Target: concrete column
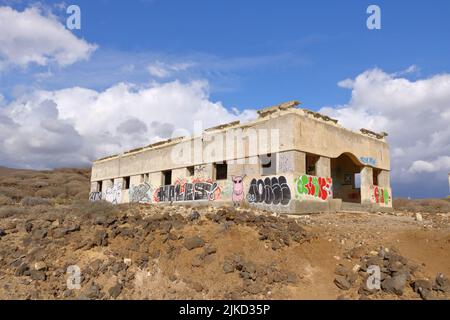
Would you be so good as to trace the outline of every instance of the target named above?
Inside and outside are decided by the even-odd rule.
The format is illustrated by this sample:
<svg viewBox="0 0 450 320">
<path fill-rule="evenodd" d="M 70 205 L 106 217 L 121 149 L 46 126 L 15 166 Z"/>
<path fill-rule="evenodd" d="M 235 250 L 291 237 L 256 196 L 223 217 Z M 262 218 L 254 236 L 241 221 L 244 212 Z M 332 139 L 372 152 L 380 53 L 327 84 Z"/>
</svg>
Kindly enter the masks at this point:
<svg viewBox="0 0 450 320">
<path fill-rule="evenodd" d="M 390 188 L 390 172 L 385 170 L 383 170 L 379 173 L 378 178 L 378 185 L 383 188 Z"/>
<path fill-rule="evenodd" d="M 373 186 L 373 170 L 371 167 L 365 166 L 361 171 L 360 175 L 361 179 L 361 203 L 364 204 L 370 204 L 371 202 L 371 196 L 370 189 L 371 191 L 371 186 Z"/>
<path fill-rule="evenodd" d="M 316 164 L 316 175 L 319 177 L 325 177 L 323 178 L 331 177 L 331 159 L 329 158 L 320 156 Z"/>
<path fill-rule="evenodd" d="M 306 155 L 304 152 L 294 151 L 287 151 L 278 153 L 277 158 L 277 174 L 281 175 L 284 174 L 292 174 L 295 176 L 303 175 L 306 171 Z"/>
<path fill-rule="evenodd" d="M 176 169 L 172 170 L 172 184 L 179 179 L 183 179 L 188 178 L 188 172 L 187 168 L 178 168 L 180 169 Z"/>
<path fill-rule="evenodd" d="M 143 183 L 144 181 L 142 180 L 141 182 L 141 175 L 135 175 L 130 177 L 130 187 L 135 186 L 137 186 Z"/>
<path fill-rule="evenodd" d="M 196 178 L 210 179 L 214 179 L 214 165 L 212 164 L 201 164 L 203 165 L 199 165 L 195 166 L 194 171 L 195 174 L 194 174 Z"/>
</svg>

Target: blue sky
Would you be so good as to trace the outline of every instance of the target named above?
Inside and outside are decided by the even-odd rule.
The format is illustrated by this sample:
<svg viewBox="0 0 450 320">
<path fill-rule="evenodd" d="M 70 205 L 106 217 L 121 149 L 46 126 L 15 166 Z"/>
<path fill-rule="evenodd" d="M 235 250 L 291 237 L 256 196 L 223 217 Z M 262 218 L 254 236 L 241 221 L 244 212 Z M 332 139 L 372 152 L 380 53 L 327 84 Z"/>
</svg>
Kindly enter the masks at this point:
<svg viewBox="0 0 450 320">
<path fill-rule="evenodd" d="M 386 108 L 377 110 L 363 99 L 358 99 L 362 95 L 370 96 L 370 85 L 391 87 L 397 84 L 407 97 L 422 90 L 421 80 L 427 81 L 427 87 L 432 87 L 435 82 L 447 84 L 447 78 L 435 78 L 450 73 L 450 18 L 450 2 L 445 0 L 425 1 L 363 1 L 359 0 L 339 1 L 252 1 L 233 0 L 221 1 L 202 0 L 188 1 L 162 0 L 99 0 L 62 2 L 58 1 L 33 2 L 16 0 L 0 0 L 0 5 L 21 12 L 31 7 L 38 7 L 42 16 L 51 16 L 63 25 L 66 18 L 65 8 L 72 3 L 81 7 L 82 28 L 71 32 L 79 39 L 96 46 L 87 56 L 67 64 L 55 60 L 43 63 L 17 63 L 10 56 L 5 69 L 0 71 L 0 107 L 9 108 L 38 91 L 54 92 L 79 87 L 102 93 L 120 83 L 130 83 L 139 86 L 155 83 L 161 85 L 178 82 L 182 85 L 201 81 L 207 83 L 207 89 L 200 89 L 211 103 L 219 103 L 229 110 L 234 107 L 241 112 L 294 99 L 300 100 L 309 109 L 328 112 L 337 117 L 352 114 L 346 111 L 359 110 L 366 120 L 375 129 L 391 129 L 397 118 Z M 444 124 L 426 129 L 424 135 L 438 134 L 445 138 L 419 141 L 414 147 L 406 136 L 399 134 L 392 139 L 393 163 L 397 170 L 393 182 L 402 196 L 445 196 L 448 192 L 446 172 L 450 170 L 448 130 Z M 367 8 L 371 3 L 381 7 L 381 30 L 369 30 L 366 26 Z M 435 117 L 447 111 L 440 93 L 430 92 L 428 101 L 437 101 Z M 419 178 L 432 179 L 435 183 L 431 190 L 409 187 Z M 422 101 L 410 106 L 424 112 L 427 107 Z M 44 157 L 42 161 L 33 165 L 22 161 L 21 165 L 46 166 Z M 434 147 L 421 154 L 416 151 L 426 145 Z M 4 164 L 11 165 L 15 160 L 11 157 L 3 159 Z M 413 125 L 412 119 L 398 125 L 403 126 Z M 73 163 L 54 163 L 50 161 L 48 167 Z M 387 96 L 381 105 L 395 98 Z M 351 80 L 351 85 L 341 83 L 346 79 Z M 88 153 L 86 157 L 100 155 Z"/>
</svg>

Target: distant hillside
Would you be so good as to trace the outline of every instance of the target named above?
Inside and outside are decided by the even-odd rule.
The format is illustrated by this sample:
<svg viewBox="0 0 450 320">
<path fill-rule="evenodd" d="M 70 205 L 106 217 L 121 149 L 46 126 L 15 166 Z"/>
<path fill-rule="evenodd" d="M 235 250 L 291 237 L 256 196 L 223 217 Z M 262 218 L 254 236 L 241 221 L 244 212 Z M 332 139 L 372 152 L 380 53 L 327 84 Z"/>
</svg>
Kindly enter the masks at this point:
<svg viewBox="0 0 450 320">
<path fill-rule="evenodd" d="M 8 205 L 19 203 L 26 198 L 36 198 L 57 200 L 57 202 L 61 202 L 72 199 L 88 199 L 90 174 L 90 169 L 65 168 L 48 171 L 39 171 L 19 169 L 13 169 L 4 167 L 0 167 L 0 205 Z"/>
</svg>

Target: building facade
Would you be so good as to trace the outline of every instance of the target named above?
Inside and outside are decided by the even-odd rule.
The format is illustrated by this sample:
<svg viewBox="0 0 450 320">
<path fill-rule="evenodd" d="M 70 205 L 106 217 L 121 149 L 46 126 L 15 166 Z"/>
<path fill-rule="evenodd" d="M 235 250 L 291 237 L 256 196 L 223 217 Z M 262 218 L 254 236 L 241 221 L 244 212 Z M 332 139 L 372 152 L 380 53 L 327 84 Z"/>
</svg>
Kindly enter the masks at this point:
<svg viewBox="0 0 450 320">
<path fill-rule="evenodd" d="M 385 133 L 379 134 L 365 129 L 355 132 L 340 126 L 337 121 L 321 114 L 297 107 L 299 103 L 295 101 L 259 110 L 257 120 L 242 125 L 239 121 L 207 129 L 196 135 L 176 138 L 94 161 L 92 169 L 90 200 L 103 200 L 118 204 L 132 202 L 153 204 L 228 205 L 256 207 L 276 212 L 296 214 L 319 212 L 333 212 L 343 210 L 388 211 L 392 210 L 392 192 L 390 186 L 390 155 Z"/>
</svg>

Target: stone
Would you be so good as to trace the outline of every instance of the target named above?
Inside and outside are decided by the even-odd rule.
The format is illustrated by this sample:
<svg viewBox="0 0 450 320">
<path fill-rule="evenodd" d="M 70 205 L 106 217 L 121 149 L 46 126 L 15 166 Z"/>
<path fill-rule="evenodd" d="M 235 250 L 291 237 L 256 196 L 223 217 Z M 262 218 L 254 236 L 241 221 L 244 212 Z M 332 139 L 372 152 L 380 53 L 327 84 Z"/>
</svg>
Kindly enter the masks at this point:
<svg viewBox="0 0 450 320">
<path fill-rule="evenodd" d="M 126 270 L 128 266 L 125 263 L 121 262 L 117 262 L 112 265 L 111 270 L 114 274 L 118 274 L 120 271 L 125 270 Z"/>
<path fill-rule="evenodd" d="M 205 243 L 203 239 L 197 236 L 193 236 L 193 237 L 186 238 L 184 242 L 184 245 L 186 249 L 191 250 L 197 248 L 203 247 Z"/>
<path fill-rule="evenodd" d="M 421 222 L 423 221 L 423 218 L 421 214 L 420 213 L 416 213 L 415 216 L 416 221 Z"/>
<path fill-rule="evenodd" d="M 217 252 L 217 248 L 213 246 L 208 245 L 208 246 L 205 247 L 204 251 L 206 255 L 210 255 L 215 253 Z"/>
<path fill-rule="evenodd" d="M 230 273 L 234 272 L 235 268 L 234 264 L 233 263 L 229 261 L 225 261 L 223 265 L 223 269 L 224 273 Z"/>
<path fill-rule="evenodd" d="M 151 253 L 151 257 L 152 259 L 156 259 L 160 257 L 161 252 L 158 248 L 158 250 L 156 250 Z"/>
<path fill-rule="evenodd" d="M 262 284 L 258 281 L 250 281 L 244 286 L 244 290 L 249 293 L 252 294 L 259 294 L 264 291 L 264 288 Z"/>
<path fill-rule="evenodd" d="M 35 240 L 40 240 L 44 239 L 47 235 L 47 230 L 43 229 L 36 229 L 32 231 L 32 239 Z"/>
<path fill-rule="evenodd" d="M 25 230 L 27 233 L 31 233 L 33 229 L 33 224 L 29 222 L 25 223 Z"/>
<path fill-rule="evenodd" d="M 350 272 L 349 269 L 344 266 L 340 265 L 335 269 L 335 274 L 342 276 L 347 276 L 349 273 Z"/>
<path fill-rule="evenodd" d="M 95 233 L 93 243 L 98 246 L 107 246 L 108 244 L 108 235 L 105 230 L 100 230 Z"/>
<path fill-rule="evenodd" d="M 287 277 L 286 282 L 289 283 L 295 284 L 298 283 L 298 278 L 296 274 L 292 272 L 289 272 L 287 275 Z"/>
<path fill-rule="evenodd" d="M 115 283 L 117 284 L 115 285 L 108 290 L 109 295 L 113 298 L 115 299 L 121 294 L 123 287 L 123 285 L 119 283 Z"/>
<path fill-rule="evenodd" d="M 450 280 L 447 278 L 441 273 L 437 275 L 435 279 L 435 284 L 434 289 L 438 290 L 443 292 L 450 293 Z"/>
<path fill-rule="evenodd" d="M 34 270 L 30 271 L 30 273 L 31 279 L 40 281 L 44 281 L 46 280 L 46 276 L 45 272 L 41 271 Z"/>
<path fill-rule="evenodd" d="M 93 283 L 87 287 L 83 293 L 83 295 L 90 299 L 97 299 L 100 297 L 101 291 L 100 287 L 97 285 Z"/>
<path fill-rule="evenodd" d="M 344 290 L 348 290 L 350 289 L 352 285 L 351 284 L 347 279 L 346 277 L 342 276 L 337 276 L 334 281 L 335 284 L 339 289 Z"/>
<path fill-rule="evenodd" d="M 200 214 L 196 211 L 192 211 L 188 216 L 188 220 L 190 221 L 194 221 L 200 219 Z"/>
<path fill-rule="evenodd" d="M 200 283 L 196 282 L 195 281 L 192 285 L 193 289 L 198 292 L 202 292 L 204 288 L 203 287 Z"/>
<path fill-rule="evenodd" d="M 384 280 L 381 284 L 382 289 L 386 292 L 393 293 L 397 295 L 402 295 L 403 293 L 404 288 L 406 284 L 407 277 L 403 274 L 392 277 L 389 277 Z"/>
<path fill-rule="evenodd" d="M 192 266 L 196 267 L 200 267 L 203 263 L 204 261 L 201 255 L 197 255 L 193 258 L 192 262 Z"/>
<path fill-rule="evenodd" d="M 38 271 L 47 271 L 48 268 L 45 262 L 41 261 L 34 263 L 34 269 Z"/>
<path fill-rule="evenodd" d="M 123 263 L 124 261 L 124 264 L 128 266 L 128 267 L 132 265 L 132 260 L 129 258 L 124 258 Z"/>
<path fill-rule="evenodd" d="M 25 275 L 25 274 L 29 269 L 28 265 L 25 263 L 23 263 L 16 269 L 15 276 L 21 276 Z"/>
<path fill-rule="evenodd" d="M 0 238 L 6 235 L 6 234 L 5 230 L 0 228 Z"/>
</svg>

